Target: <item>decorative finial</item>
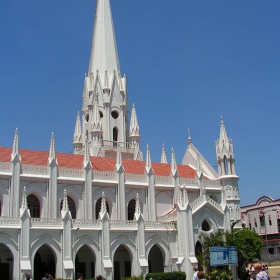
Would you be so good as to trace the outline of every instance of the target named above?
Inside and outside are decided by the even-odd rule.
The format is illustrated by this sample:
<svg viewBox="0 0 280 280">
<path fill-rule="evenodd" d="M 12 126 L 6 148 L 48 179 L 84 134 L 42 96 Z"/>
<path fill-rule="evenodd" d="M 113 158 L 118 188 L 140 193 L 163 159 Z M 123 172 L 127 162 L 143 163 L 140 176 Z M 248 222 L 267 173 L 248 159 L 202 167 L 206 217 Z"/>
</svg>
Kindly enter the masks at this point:
<svg viewBox="0 0 280 280">
<path fill-rule="evenodd" d="M 27 201 L 26 194 L 26 188 L 25 185 L 23 189 L 22 200 L 21 209 L 23 210 L 28 209 Z"/>
<path fill-rule="evenodd" d="M 136 197 L 135 211 L 135 215 L 140 215 L 141 214 L 141 210 L 139 198 L 139 194 L 137 192 Z"/>
<path fill-rule="evenodd" d="M 188 133 L 188 144 L 191 144 L 192 143 L 191 134 L 190 133 L 191 129 L 189 128 L 187 129 Z"/>
<path fill-rule="evenodd" d="M 62 210 L 66 212 L 69 211 L 68 204 L 67 194 L 66 189 L 64 190 L 64 194 L 63 203 Z"/>
<path fill-rule="evenodd" d="M 164 146 L 164 142 L 162 145 L 161 161 L 161 163 L 168 163 L 165 150 Z"/>
<path fill-rule="evenodd" d="M 105 214 L 107 212 L 106 203 L 105 196 L 104 192 L 102 192 L 101 207 L 100 211 L 102 213 L 100 214 Z"/>
</svg>

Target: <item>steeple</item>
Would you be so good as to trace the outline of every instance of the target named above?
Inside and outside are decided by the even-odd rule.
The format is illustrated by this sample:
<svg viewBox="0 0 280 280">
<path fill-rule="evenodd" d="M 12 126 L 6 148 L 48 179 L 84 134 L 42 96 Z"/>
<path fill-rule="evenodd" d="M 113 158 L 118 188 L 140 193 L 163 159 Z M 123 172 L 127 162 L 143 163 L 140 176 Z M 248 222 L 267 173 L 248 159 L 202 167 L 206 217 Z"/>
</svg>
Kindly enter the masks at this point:
<svg viewBox="0 0 280 280">
<path fill-rule="evenodd" d="M 161 159 L 161 163 L 168 163 L 165 150 L 164 145 L 165 144 L 162 144 L 162 148 Z"/>
<path fill-rule="evenodd" d="M 92 45 L 88 72 L 85 76 L 82 107 L 81 113 L 82 117 L 82 129 L 79 128 L 79 122 L 77 118 L 74 139 L 74 144 L 75 154 L 84 154 L 85 139 L 87 138 L 91 156 L 114 157 L 116 153 L 117 146 L 120 146 L 121 152 L 128 159 L 142 160 L 142 155 L 139 146 L 140 133 L 135 108 L 132 108 L 131 123 L 131 130 L 129 130 L 128 121 L 129 108 L 128 107 L 128 99 L 126 87 L 126 76 L 121 74 L 111 9 L 110 0 L 97 0 L 92 41 Z M 82 144 L 76 141 L 78 136 L 81 131 L 82 137 Z"/>
<path fill-rule="evenodd" d="M 98 69 L 100 74 L 103 78 L 105 75 L 105 70 L 110 78 L 113 74 L 114 70 L 119 74 L 120 69 L 116 42 L 113 21 L 110 4 L 110 0 L 97 0 L 95 16 L 94 28 L 93 32 L 92 45 L 90 59 L 88 74 L 93 73 L 95 74 Z"/>
<path fill-rule="evenodd" d="M 216 153 L 218 166 L 219 172 L 218 170 L 219 176 L 230 175 L 235 175 L 235 163 L 233 149 L 233 145 L 232 141 L 227 135 L 225 125 L 222 117 L 221 116 L 220 129 L 220 136 L 218 140 L 216 142 Z"/>
</svg>

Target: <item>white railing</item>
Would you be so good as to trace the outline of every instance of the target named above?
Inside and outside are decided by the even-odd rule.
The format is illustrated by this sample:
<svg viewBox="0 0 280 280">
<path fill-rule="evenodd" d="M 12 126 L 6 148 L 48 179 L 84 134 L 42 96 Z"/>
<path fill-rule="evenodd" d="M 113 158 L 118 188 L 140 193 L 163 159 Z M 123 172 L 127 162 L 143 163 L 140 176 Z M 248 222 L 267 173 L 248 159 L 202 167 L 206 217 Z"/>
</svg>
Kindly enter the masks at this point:
<svg viewBox="0 0 280 280">
<path fill-rule="evenodd" d="M 197 181 L 197 179 L 195 178 L 180 178 L 179 181 L 180 181 L 180 185 L 187 185 L 185 186 L 191 185 L 198 186 Z"/>
<path fill-rule="evenodd" d="M 202 195 L 199 197 L 190 204 L 191 207 L 193 211 L 200 207 L 203 203 L 207 201 L 208 202 L 215 208 L 220 211 L 223 212 L 221 205 L 219 204 L 207 195 L 206 196 Z"/>
<path fill-rule="evenodd" d="M 6 172 L 10 172 L 11 170 L 11 163 L 9 162 L 0 162 L 0 173 L 1 171 Z"/>
<path fill-rule="evenodd" d="M 216 178 L 218 177 L 218 174 L 217 173 L 213 168 L 206 160 L 199 152 L 193 144 L 191 144 L 191 148 L 193 152 L 197 155 L 199 153 L 201 163 L 207 167 L 207 168 L 210 172 L 213 177 Z"/>
<path fill-rule="evenodd" d="M 203 196 L 199 196 L 198 198 L 193 201 L 190 205 L 193 211 L 202 205 L 206 200 L 205 201 Z"/>
<path fill-rule="evenodd" d="M 99 220 L 86 220 L 78 219 L 74 219 L 72 222 L 74 228 L 82 227 L 97 228 L 95 227 L 101 228 L 101 221 Z"/>
<path fill-rule="evenodd" d="M 36 165 L 26 164 L 22 164 L 21 167 L 21 174 L 27 174 L 44 175 L 49 175 L 49 168 L 48 166 Z"/>
<path fill-rule="evenodd" d="M 47 226 L 49 227 L 54 226 L 62 226 L 62 221 L 61 219 L 57 219 L 53 218 L 54 219 L 48 218 L 32 218 L 31 221 L 31 226 L 43 226 L 41 227 Z"/>
<path fill-rule="evenodd" d="M 214 200 L 208 196 L 207 197 L 207 201 L 213 206 L 220 211 L 224 212 L 223 211 L 221 205 L 219 204 Z"/>
<path fill-rule="evenodd" d="M 113 221 L 110 221 L 111 228 L 127 228 L 136 227 L 137 224 L 136 221 L 129 220 L 121 221 L 115 220 L 111 220 Z"/>
<path fill-rule="evenodd" d="M 117 173 L 115 172 L 103 171 L 97 170 L 93 170 L 93 175 L 94 179 L 109 180 L 113 180 L 113 181 L 117 180 Z"/>
<path fill-rule="evenodd" d="M 204 183 L 206 187 L 209 186 L 214 187 L 221 188 L 222 186 L 220 181 L 212 180 L 204 180 Z"/>
<path fill-rule="evenodd" d="M 172 222 L 165 222 L 165 223 L 157 221 L 146 221 L 145 224 L 145 229 L 176 229 L 175 226 L 176 225 Z"/>
<path fill-rule="evenodd" d="M 177 213 L 171 213 L 161 216 L 157 217 L 157 221 L 160 222 L 174 221 L 177 220 Z"/>
<path fill-rule="evenodd" d="M 122 151 L 130 152 L 134 152 L 136 149 L 137 148 L 135 144 L 134 143 L 126 142 L 111 141 L 107 140 L 102 140 L 102 145 L 105 149 L 106 150 L 116 150 L 116 152 L 118 148 Z"/>
<path fill-rule="evenodd" d="M 66 177 L 83 178 L 84 176 L 84 170 L 82 169 L 65 168 L 64 168 L 58 168 L 58 172 L 60 177 Z"/>
<path fill-rule="evenodd" d="M 137 174 L 129 173 L 125 173 L 125 177 L 126 181 L 141 182 L 147 182 L 147 176 L 144 174 Z"/>
<path fill-rule="evenodd" d="M 172 177 L 170 176 L 162 176 L 156 175 L 154 176 L 156 185 L 158 183 L 160 183 L 169 184 L 167 185 L 172 184 Z"/>
<path fill-rule="evenodd" d="M 20 218 L 18 217 L 0 217 L 0 226 L 20 226 Z"/>
</svg>

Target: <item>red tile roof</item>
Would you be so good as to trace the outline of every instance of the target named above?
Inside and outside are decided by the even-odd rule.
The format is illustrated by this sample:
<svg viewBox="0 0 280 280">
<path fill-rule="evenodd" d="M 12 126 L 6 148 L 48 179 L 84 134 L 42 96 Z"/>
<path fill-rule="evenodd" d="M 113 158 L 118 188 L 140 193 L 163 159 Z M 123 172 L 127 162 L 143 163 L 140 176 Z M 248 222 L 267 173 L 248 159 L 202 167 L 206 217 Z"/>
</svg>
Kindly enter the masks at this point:
<svg viewBox="0 0 280 280">
<path fill-rule="evenodd" d="M 24 164 L 40 165 L 45 166 L 48 164 L 48 160 L 49 152 L 45 151 L 29 150 L 24 149 L 20 149 L 21 163 Z M 60 153 L 56 153 L 57 160 L 59 168 L 60 167 L 77 169 L 81 169 L 83 165 L 83 155 L 68 154 Z M 109 171 L 111 172 L 115 171 L 116 159 L 112 158 L 92 157 L 94 156 L 90 157 L 92 165 L 93 170 Z M 145 161 L 123 160 L 122 164 L 126 173 L 141 174 L 145 173 Z M 171 165 L 169 164 L 159 163 L 153 162 L 152 166 L 155 175 L 165 176 L 169 176 L 171 172 Z M 196 171 L 189 166 L 181 165 L 177 165 L 177 169 L 180 177 L 189 178 L 195 178 Z M 0 147 L 0 162 L 10 162 L 11 158 L 12 149 L 5 147 Z"/>
</svg>

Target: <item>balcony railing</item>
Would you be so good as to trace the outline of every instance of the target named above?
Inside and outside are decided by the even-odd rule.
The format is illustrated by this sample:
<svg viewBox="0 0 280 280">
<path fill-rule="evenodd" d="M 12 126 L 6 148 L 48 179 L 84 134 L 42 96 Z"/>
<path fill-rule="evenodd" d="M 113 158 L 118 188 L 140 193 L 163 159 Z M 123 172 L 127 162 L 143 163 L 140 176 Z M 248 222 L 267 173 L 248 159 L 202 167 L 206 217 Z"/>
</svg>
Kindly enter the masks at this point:
<svg viewBox="0 0 280 280">
<path fill-rule="evenodd" d="M 116 141 L 102 140 L 102 145 L 105 149 L 106 150 L 116 150 L 116 152 L 118 148 L 122 151 L 129 152 L 133 152 L 135 151 L 137 147 L 136 144 L 128 142 L 120 142 Z"/>
</svg>

